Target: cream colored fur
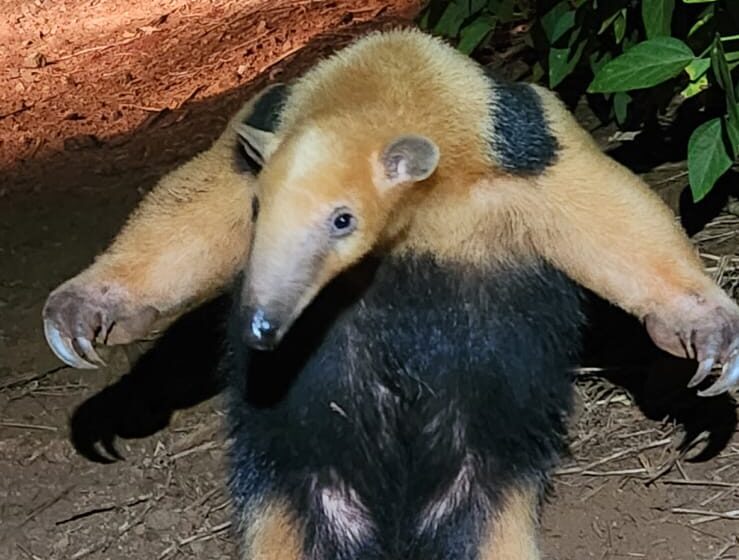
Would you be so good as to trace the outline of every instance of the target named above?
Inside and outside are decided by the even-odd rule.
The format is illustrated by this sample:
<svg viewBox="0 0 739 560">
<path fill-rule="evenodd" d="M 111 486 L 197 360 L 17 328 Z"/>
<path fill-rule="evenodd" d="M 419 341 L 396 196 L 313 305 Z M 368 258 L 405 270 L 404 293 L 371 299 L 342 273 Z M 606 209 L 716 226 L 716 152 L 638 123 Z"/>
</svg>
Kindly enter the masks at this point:
<svg viewBox="0 0 739 560">
<path fill-rule="evenodd" d="M 151 305 L 163 314 L 172 316 L 217 294 L 231 281 L 244 261 L 251 234 L 251 201 L 254 186 L 252 177 L 235 171 L 233 158 L 236 137 L 230 125 L 212 147 L 162 178 L 141 203 L 111 245 L 90 267 L 75 278 L 75 282 L 112 285 L 123 289 L 130 299 L 140 305 Z M 237 122 L 252 109 L 248 102 L 230 122 Z"/>
<path fill-rule="evenodd" d="M 393 252 L 429 252 L 442 259 L 486 264 L 539 254 L 593 291 L 640 317 L 677 298 L 709 293 L 721 298 L 720 292 L 704 274 L 696 253 L 669 210 L 636 175 L 603 154 L 551 91 L 537 88 L 549 124 L 561 147 L 556 163 L 539 176 L 525 177 L 511 175 L 496 167 L 490 156 L 489 104 L 493 93 L 482 68 L 438 40 L 416 31 L 403 30 L 372 34 L 316 66 L 293 86 L 276 139 L 284 144 L 275 154 L 274 170 L 262 177 L 264 198 L 270 199 L 277 183 L 289 183 L 329 203 L 341 196 L 362 199 L 364 208 L 371 207 L 364 192 L 370 192 L 371 173 L 366 165 L 392 138 L 409 133 L 426 136 L 438 145 L 442 157 L 435 175 L 399 198 L 374 203 L 374 216 L 363 215 L 365 223 L 383 222 L 362 232 L 367 238 L 363 247 L 393 239 Z M 259 225 L 276 248 L 282 231 L 309 227 L 311 203 L 300 203 L 305 212 L 291 211 L 280 196 L 280 219 Z M 305 141 L 305 137 L 318 134 L 326 139 L 320 143 Z M 319 275 L 323 281 L 339 270 Z M 300 180 L 295 182 L 295 168 L 300 170 Z M 294 216 L 292 223 L 282 219 L 286 215 Z M 331 266 L 346 267 L 346 261 Z"/>
</svg>

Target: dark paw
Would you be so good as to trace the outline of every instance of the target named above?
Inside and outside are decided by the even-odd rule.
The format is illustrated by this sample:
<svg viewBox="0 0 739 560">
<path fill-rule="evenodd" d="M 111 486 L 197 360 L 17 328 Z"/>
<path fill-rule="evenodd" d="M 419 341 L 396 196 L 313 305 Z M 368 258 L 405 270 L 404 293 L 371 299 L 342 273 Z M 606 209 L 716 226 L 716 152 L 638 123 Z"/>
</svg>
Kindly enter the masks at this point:
<svg viewBox="0 0 739 560">
<path fill-rule="evenodd" d="M 729 298 L 711 299 L 696 298 L 691 302 L 683 302 L 679 311 L 673 311 L 663 316 L 659 313 L 651 314 L 645 318 L 646 327 L 651 337 L 659 347 L 675 355 L 698 359 L 698 370 L 689 383 L 690 388 L 699 385 L 715 370 L 720 371 L 719 378 L 707 388 L 697 393 L 701 396 L 714 396 L 725 392 L 739 383 L 739 309 Z"/>
<path fill-rule="evenodd" d="M 69 366 L 82 369 L 93 369 L 105 364 L 95 349 L 95 345 L 119 344 L 133 341 L 145 335 L 158 316 L 156 309 L 150 306 L 134 306 L 122 290 L 103 285 L 68 282 L 59 287 L 50 294 L 43 309 L 44 334 L 49 345 L 56 356 Z"/>
</svg>

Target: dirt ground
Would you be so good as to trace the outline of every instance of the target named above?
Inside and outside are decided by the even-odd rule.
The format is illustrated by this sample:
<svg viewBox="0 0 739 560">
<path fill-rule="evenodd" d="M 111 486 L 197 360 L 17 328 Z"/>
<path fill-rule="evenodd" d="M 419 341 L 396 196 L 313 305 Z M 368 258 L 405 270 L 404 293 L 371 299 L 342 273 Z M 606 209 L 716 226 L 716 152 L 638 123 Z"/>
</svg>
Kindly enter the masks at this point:
<svg viewBox="0 0 739 560">
<path fill-rule="evenodd" d="M 417 8 L 417 2 L 350 1 L 251 1 L 215 0 L 195 3 L 184 0 L 38 0 L 3 4 L 0 24 L 0 79 L 11 86 L 0 90 L 0 559 L 87 559 L 232 558 L 235 549 L 226 494 L 221 404 L 214 370 L 218 347 L 219 301 L 181 320 L 155 346 L 149 343 L 110 352 L 108 369 L 86 372 L 61 367 L 44 343 L 39 314 L 48 291 L 83 268 L 108 242 L 145 191 L 164 173 L 206 147 L 238 104 L 266 79 L 291 76 L 363 29 L 407 19 Z M 638 324 L 616 311 L 594 303 L 587 365 L 607 366 L 605 370 L 583 369 L 577 381 L 579 407 L 572 425 L 572 453 L 555 477 L 552 497 L 543 514 L 542 547 L 547 560 L 613 559 L 714 560 L 739 558 L 739 443 L 736 402 L 732 396 L 701 400 L 684 388 L 693 366 L 654 352 Z M 736 298 L 739 287 L 739 219 L 718 211 L 725 200 L 720 192 L 695 211 L 687 228 L 694 233 L 710 271 Z M 615 156 L 643 172 L 673 207 L 684 206 L 685 166 L 668 143 L 639 138 L 621 145 L 608 141 L 612 131 L 600 128 L 595 135 Z M 647 163 L 634 154 L 673 154 Z M 584 124 L 593 129 L 592 117 L 582 112 Z"/>
</svg>

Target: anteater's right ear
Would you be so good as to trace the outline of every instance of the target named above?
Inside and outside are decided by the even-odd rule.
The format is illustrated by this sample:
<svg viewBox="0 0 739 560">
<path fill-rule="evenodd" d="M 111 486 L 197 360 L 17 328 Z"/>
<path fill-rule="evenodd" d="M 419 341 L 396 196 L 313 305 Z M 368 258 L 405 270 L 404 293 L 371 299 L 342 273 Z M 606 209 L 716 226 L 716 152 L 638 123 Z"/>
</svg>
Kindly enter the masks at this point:
<svg viewBox="0 0 739 560">
<path fill-rule="evenodd" d="M 254 160 L 259 166 L 263 166 L 275 150 L 277 146 L 276 134 L 273 132 L 262 130 L 245 123 L 235 123 L 233 126 L 238 136 L 239 141 L 243 147 L 248 156 Z"/>
<path fill-rule="evenodd" d="M 440 157 L 440 151 L 436 144 L 430 139 L 424 136 L 410 134 L 397 137 L 384 148 L 380 156 L 381 177 L 379 182 L 386 187 L 390 187 L 404 183 L 413 183 L 425 180 L 432 175 L 438 165 Z"/>
</svg>

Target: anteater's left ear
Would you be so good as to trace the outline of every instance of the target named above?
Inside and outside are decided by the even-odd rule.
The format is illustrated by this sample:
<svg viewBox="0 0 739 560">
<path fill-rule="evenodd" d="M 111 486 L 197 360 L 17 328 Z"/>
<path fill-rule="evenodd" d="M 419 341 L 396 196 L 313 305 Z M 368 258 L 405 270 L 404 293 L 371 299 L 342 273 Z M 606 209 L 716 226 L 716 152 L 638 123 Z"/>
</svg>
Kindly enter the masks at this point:
<svg viewBox="0 0 739 560">
<path fill-rule="evenodd" d="M 438 165 L 440 156 L 439 148 L 433 141 L 426 137 L 418 135 L 404 135 L 396 138 L 387 145 L 380 156 L 380 164 L 383 174 L 381 182 L 388 187 L 403 183 L 423 181 L 433 174 Z"/>
<path fill-rule="evenodd" d="M 259 129 L 245 123 L 235 123 L 233 127 L 237 133 L 239 140 L 249 157 L 253 159 L 259 166 L 263 166 L 275 150 L 277 146 L 276 133 Z"/>
</svg>

